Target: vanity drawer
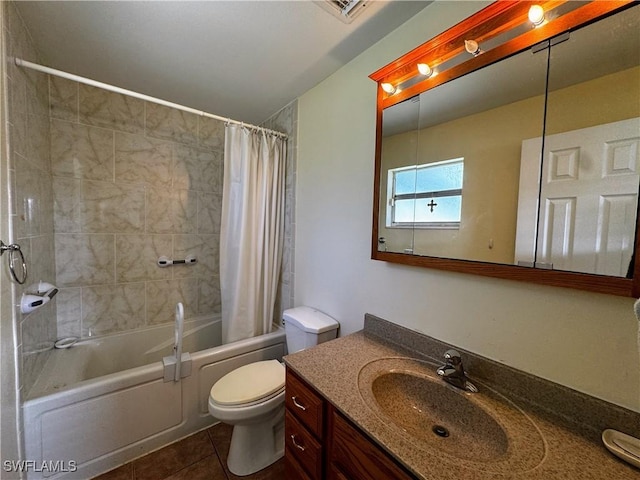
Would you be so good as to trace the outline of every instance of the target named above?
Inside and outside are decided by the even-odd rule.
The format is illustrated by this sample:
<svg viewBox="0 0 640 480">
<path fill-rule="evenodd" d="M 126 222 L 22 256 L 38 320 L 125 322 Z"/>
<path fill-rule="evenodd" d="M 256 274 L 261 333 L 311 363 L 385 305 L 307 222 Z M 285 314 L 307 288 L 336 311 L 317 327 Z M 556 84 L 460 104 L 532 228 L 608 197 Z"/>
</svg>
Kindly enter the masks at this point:
<svg viewBox="0 0 640 480">
<path fill-rule="evenodd" d="M 289 410 L 285 410 L 285 441 L 286 457 L 290 458 L 291 465 L 288 467 L 299 466 L 294 463 L 297 462 L 313 480 L 320 480 L 322 477 L 322 446 L 294 416 Z"/>
<path fill-rule="evenodd" d="M 324 403 L 323 399 L 294 374 L 289 370 L 287 370 L 286 381 L 286 398 L 285 402 L 286 408 L 292 412 L 298 420 L 304 424 L 318 439 L 322 440 L 323 434 L 323 417 Z"/>
</svg>

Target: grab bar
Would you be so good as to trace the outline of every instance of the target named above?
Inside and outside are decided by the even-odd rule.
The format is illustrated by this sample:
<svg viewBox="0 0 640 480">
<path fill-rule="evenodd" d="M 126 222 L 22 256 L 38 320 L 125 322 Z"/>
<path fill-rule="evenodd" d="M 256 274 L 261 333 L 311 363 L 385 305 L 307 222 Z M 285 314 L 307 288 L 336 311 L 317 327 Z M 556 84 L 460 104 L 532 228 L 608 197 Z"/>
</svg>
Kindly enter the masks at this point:
<svg viewBox="0 0 640 480">
<path fill-rule="evenodd" d="M 174 352 L 176 360 L 176 364 L 174 376 L 174 381 L 180 381 L 181 375 L 182 344 L 183 334 L 184 312 L 184 308 L 182 303 L 178 302 L 176 306 L 175 323 L 175 337 Z"/>
<path fill-rule="evenodd" d="M 162 359 L 164 374 L 163 373 L 164 382 L 179 382 L 181 378 L 189 376 L 191 373 L 192 361 L 189 352 L 182 353 L 183 347 L 184 309 L 183 304 L 179 302 L 176 306 L 175 312 L 174 337 L 173 355 L 166 356 Z"/>
</svg>

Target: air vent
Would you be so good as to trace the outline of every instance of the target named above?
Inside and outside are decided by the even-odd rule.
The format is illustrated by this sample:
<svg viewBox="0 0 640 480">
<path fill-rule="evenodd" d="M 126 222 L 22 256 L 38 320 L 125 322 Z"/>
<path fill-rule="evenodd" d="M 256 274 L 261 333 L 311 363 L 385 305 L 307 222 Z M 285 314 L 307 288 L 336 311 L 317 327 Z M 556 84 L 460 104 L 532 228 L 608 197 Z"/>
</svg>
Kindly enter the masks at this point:
<svg viewBox="0 0 640 480">
<path fill-rule="evenodd" d="M 349 23 L 367 6 L 367 2 L 363 0 L 318 0 L 313 3 L 315 3 L 338 18 L 345 23 Z"/>
</svg>

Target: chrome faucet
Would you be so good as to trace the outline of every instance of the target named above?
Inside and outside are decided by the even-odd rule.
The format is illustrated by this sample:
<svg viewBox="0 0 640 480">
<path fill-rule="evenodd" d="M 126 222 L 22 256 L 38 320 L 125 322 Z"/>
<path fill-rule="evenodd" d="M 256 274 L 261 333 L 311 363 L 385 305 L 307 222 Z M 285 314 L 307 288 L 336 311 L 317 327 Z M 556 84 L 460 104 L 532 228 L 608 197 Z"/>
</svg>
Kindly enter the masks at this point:
<svg viewBox="0 0 640 480">
<path fill-rule="evenodd" d="M 457 350 L 450 349 L 445 352 L 444 356 L 445 360 L 445 364 L 437 369 L 437 374 L 442 377 L 444 381 L 458 388 L 472 392 L 478 392 L 478 390 L 468 379 L 464 370 L 460 354 Z"/>
</svg>

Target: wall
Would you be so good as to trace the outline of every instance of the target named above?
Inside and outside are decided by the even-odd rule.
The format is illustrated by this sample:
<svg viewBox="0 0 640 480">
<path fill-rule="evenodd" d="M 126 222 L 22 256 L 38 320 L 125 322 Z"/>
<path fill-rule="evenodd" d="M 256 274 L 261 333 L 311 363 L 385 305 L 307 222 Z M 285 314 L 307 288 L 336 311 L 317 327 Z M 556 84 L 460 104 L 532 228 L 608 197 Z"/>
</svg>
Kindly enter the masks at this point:
<svg viewBox="0 0 640 480">
<path fill-rule="evenodd" d="M 279 286 L 274 313 L 274 322 L 280 323 L 283 311 L 294 306 L 294 294 L 295 264 L 294 259 L 295 253 L 294 244 L 295 222 L 295 199 L 296 171 L 297 156 L 298 102 L 294 101 L 261 124 L 266 128 L 282 132 L 287 134 L 287 156 L 285 186 L 285 194 L 284 241 Z"/>
<path fill-rule="evenodd" d="M 58 332 L 60 336 L 78 336 L 83 338 L 115 333 L 174 321 L 175 303 L 184 302 L 185 318 L 220 313 L 219 263 L 219 238 L 224 139 L 224 122 L 173 109 L 56 77 L 50 77 L 51 159 L 55 213 L 55 240 L 56 280 L 60 290 L 58 297 Z M 160 256 L 183 260 L 188 255 L 196 255 L 198 264 L 160 268 L 156 263 Z"/>
<path fill-rule="evenodd" d="M 341 324 L 341 336 L 362 328 L 364 313 L 369 312 L 399 324 L 520 369 L 640 412 L 640 361 L 638 353 L 638 323 L 633 314 L 633 299 L 461 274 L 377 262 L 370 259 L 376 87 L 369 74 L 485 6 L 487 2 L 435 2 L 334 74 L 299 98 L 299 112 L 296 219 L 296 261 L 295 303 L 314 306 L 335 317 Z M 612 357 L 619 367 L 612 369 Z"/>
<path fill-rule="evenodd" d="M 51 302 L 41 309 L 29 315 L 22 315 L 16 306 L 22 294 L 39 278 L 53 280 L 54 271 L 53 248 L 53 211 L 49 159 L 48 85 L 46 75 L 20 70 L 13 62 L 14 56 L 38 62 L 38 56 L 27 30 L 12 2 L 2 2 L 2 35 L 3 39 L 2 106 L 4 116 L 2 126 L 2 188 L 1 239 L 7 243 L 18 243 L 24 253 L 29 274 L 25 285 L 11 284 L 6 255 L 2 257 L 1 319 L 2 363 L 2 459 L 17 460 L 21 454 L 21 416 L 18 405 L 35 380 L 48 356 L 47 343 L 56 337 L 56 301 Z M 18 477 L 17 473 L 3 472 L 3 477 Z"/>
</svg>

